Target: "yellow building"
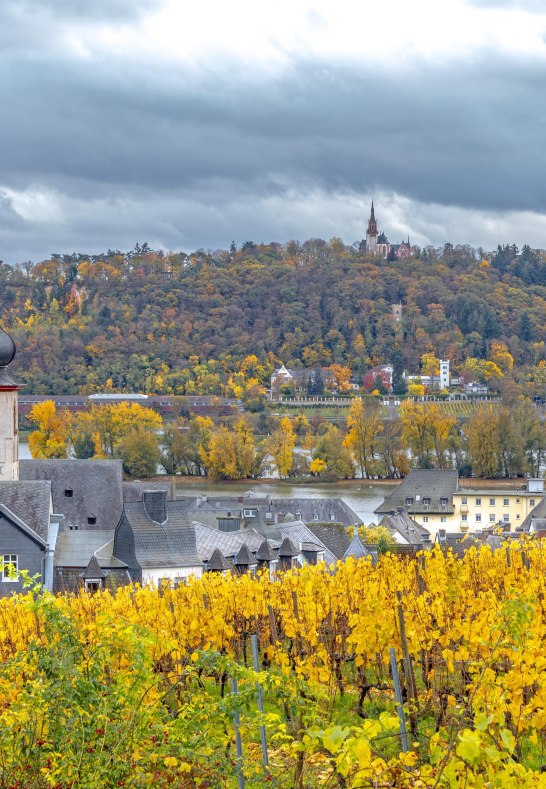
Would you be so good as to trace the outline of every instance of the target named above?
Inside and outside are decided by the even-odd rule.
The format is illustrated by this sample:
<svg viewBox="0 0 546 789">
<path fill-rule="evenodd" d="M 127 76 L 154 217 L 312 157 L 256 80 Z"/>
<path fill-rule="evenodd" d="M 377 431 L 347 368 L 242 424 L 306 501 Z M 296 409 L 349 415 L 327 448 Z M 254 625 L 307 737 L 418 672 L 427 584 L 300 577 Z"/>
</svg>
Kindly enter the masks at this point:
<svg viewBox="0 0 546 789">
<path fill-rule="evenodd" d="M 390 515 L 396 513 L 405 513 L 418 524 L 428 530 L 433 542 L 440 528 L 450 532 L 477 532 L 501 524 L 505 529 L 516 530 L 544 496 L 544 479 L 521 480 L 517 487 L 475 488 L 465 488 L 460 486 L 457 472 L 453 470 L 433 470 L 415 469 L 410 472 L 374 512 L 379 515 Z"/>
<path fill-rule="evenodd" d="M 497 524 L 509 524 L 511 531 L 515 531 L 544 496 L 544 480 L 529 480 L 519 488 L 512 489 L 502 488 L 472 489 L 459 488 L 453 495 L 454 510 L 450 530 L 457 531 L 479 531 Z M 532 485 L 533 481 L 540 484 Z"/>
</svg>

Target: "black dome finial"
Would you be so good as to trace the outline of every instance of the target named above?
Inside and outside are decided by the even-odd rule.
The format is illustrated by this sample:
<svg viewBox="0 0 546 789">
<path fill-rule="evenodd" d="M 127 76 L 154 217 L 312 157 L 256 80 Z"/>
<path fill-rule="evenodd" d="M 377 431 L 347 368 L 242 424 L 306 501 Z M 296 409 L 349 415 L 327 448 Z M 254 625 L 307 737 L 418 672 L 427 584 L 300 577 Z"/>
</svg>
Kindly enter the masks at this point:
<svg viewBox="0 0 546 789">
<path fill-rule="evenodd" d="M 12 338 L 0 328 L 0 368 L 9 366 L 16 354 L 16 347 Z"/>
</svg>

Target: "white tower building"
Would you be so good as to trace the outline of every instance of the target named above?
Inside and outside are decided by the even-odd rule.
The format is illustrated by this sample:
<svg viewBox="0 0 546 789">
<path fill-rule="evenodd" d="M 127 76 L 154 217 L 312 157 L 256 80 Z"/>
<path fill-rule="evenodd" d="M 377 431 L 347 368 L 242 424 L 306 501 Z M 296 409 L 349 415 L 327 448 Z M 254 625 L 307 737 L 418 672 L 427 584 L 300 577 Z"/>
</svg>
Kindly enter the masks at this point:
<svg viewBox="0 0 546 789">
<path fill-rule="evenodd" d="M 449 389 L 450 383 L 450 360 L 440 360 L 439 364 L 440 366 L 440 390 Z"/>
<path fill-rule="evenodd" d="M 17 480 L 19 476 L 18 437 L 18 386 L 8 373 L 7 368 L 15 356 L 16 348 L 12 338 L 0 328 L 0 480 Z"/>
</svg>

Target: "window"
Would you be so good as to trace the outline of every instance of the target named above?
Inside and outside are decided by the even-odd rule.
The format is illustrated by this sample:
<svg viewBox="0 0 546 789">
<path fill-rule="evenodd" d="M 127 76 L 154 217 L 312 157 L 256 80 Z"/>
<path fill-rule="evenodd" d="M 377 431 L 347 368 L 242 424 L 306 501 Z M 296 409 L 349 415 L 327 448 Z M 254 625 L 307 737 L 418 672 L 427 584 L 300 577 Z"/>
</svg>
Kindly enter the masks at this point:
<svg viewBox="0 0 546 789">
<path fill-rule="evenodd" d="M 481 498 L 476 498 L 476 501 L 475 499 L 476 506 L 481 506 Z"/>
<path fill-rule="evenodd" d="M 496 518 L 494 513 L 493 513 L 489 515 L 489 521 L 493 523 L 495 522 Z"/>
<path fill-rule="evenodd" d="M 302 518 L 302 513 L 298 511 L 298 512 L 295 513 L 296 520 L 301 520 Z"/>
<path fill-rule="evenodd" d="M 255 510 L 249 509 L 244 509 L 243 512 L 244 517 L 248 517 L 251 518 L 255 516 Z"/>
<path fill-rule="evenodd" d="M 335 517 L 334 513 L 330 513 L 330 521 L 335 521 Z"/>
<path fill-rule="evenodd" d="M 95 516 L 89 516 L 87 519 L 88 525 L 96 525 L 97 520 Z"/>
<path fill-rule="evenodd" d="M 462 514 L 461 516 L 461 520 L 464 522 L 466 522 L 468 518 L 467 514 Z"/>
<path fill-rule="evenodd" d="M 68 498 L 72 498 L 73 496 L 73 490 L 71 489 L 65 489 L 64 492 L 64 496 Z"/>
<path fill-rule="evenodd" d="M 530 499 L 529 503 L 530 507 L 534 507 L 535 505 L 535 499 Z"/>
<path fill-rule="evenodd" d="M 448 498 L 444 497 L 441 497 L 440 499 L 440 503 L 442 507 L 443 507 L 447 506 L 448 502 Z"/>
<path fill-rule="evenodd" d="M 508 523 L 510 520 L 509 514 L 505 514 L 507 513 L 503 514 L 503 522 Z"/>
<path fill-rule="evenodd" d="M 2 581 L 7 582 L 18 582 L 18 556 L 14 554 L 4 554 L 2 557 Z"/>
<path fill-rule="evenodd" d="M 477 514 L 479 515 L 476 515 L 476 521 L 477 523 L 481 522 L 481 514 Z"/>
<path fill-rule="evenodd" d="M 467 497 L 462 497 L 461 500 L 461 504 L 463 505 L 467 505 Z"/>
<path fill-rule="evenodd" d="M 431 501 L 430 497 L 424 497 L 423 500 L 423 504 L 426 505 L 430 505 Z"/>
<path fill-rule="evenodd" d="M 318 521 L 319 517 L 318 518 L 318 513 L 314 512 L 316 513 L 313 513 L 313 519 L 314 521 Z"/>
<path fill-rule="evenodd" d="M 406 506 L 410 506 L 412 505 L 414 501 L 413 497 L 406 497 L 405 502 Z"/>
<path fill-rule="evenodd" d="M 440 521 L 442 523 L 446 523 L 447 521 L 446 517 L 445 516 L 441 516 Z"/>
<path fill-rule="evenodd" d="M 504 498 L 503 501 L 503 506 L 509 506 L 509 500 L 508 498 Z"/>
<path fill-rule="evenodd" d="M 429 517 L 427 516 L 423 516 L 423 523 L 428 523 L 429 521 Z"/>
<path fill-rule="evenodd" d="M 495 498 L 490 498 L 489 501 L 489 505 L 491 506 L 495 506 Z"/>
</svg>

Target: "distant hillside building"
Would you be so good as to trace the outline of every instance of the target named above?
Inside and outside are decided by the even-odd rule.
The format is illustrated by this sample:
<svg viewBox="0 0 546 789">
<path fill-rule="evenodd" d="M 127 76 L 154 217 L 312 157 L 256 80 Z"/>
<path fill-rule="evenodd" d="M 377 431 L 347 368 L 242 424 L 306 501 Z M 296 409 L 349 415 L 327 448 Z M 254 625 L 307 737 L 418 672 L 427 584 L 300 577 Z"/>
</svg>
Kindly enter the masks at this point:
<svg viewBox="0 0 546 789">
<path fill-rule="evenodd" d="M 368 223 L 366 234 L 366 240 L 361 242 L 360 248 L 365 251 L 386 258 L 392 254 L 398 259 L 406 259 L 411 257 L 412 252 L 408 236 L 407 242 L 403 241 L 399 244 L 390 244 L 384 232 L 378 232 L 378 230 L 373 201 L 372 201 L 370 217 Z"/>
</svg>

